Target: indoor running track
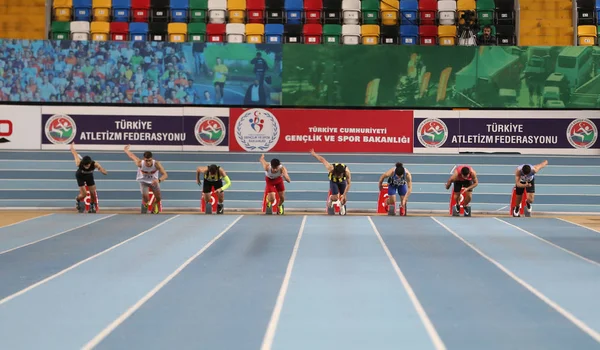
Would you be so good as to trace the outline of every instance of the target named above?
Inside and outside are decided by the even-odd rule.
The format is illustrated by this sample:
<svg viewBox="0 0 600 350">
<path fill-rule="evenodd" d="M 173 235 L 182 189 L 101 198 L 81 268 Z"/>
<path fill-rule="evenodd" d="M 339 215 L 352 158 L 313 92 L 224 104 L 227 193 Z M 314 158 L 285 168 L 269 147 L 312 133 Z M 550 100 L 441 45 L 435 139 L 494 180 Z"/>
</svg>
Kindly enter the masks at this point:
<svg viewBox="0 0 600 350">
<path fill-rule="evenodd" d="M 554 218 L 486 218 L 354 216 L 170 215 L 97 215 L 55 214 L 0 228 L 0 349 L 142 349 L 277 350 L 454 349 L 459 350 L 530 349 L 600 349 L 600 233 Z"/>
</svg>

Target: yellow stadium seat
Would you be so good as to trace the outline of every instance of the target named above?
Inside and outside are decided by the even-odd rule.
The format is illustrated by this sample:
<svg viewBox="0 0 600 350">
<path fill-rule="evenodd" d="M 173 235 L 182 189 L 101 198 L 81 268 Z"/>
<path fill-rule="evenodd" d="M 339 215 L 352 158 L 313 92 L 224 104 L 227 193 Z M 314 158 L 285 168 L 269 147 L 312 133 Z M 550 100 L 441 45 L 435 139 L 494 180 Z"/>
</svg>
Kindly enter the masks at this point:
<svg viewBox="0 0 600 350">
<path fill-rule="evenodd" d="M 110 20 L 111 6 L 112 8 L 111 0 L 93 0 L 92 6 L 93 10 L 93 21 L 104 21 L 108 22 Z"/>
<path fill-rule="evenodd" d="M 260 23 L 248 23 L 250 24 L 246 24 L 245 28 L 246 36 L 246 42 L 256 44 L 263 43 L 264 37 L 264 24 Z"/>
<path fill-rule="evenodd" d="M 388 25 L 398 25 L 398 18 L 399 8 L 400 4 L 398 0 L 386 0 L 381 2 L 380 3 L 380 7 L 382 24 L 387 26 Z"/>
<path fill-rule="evenodd" d="M 169 23 L 168 26 L 168 34 L 169 42 L 181 43 L 186 41 L 186 36 L 188 31 L 187 24 L 188 23 Z"/>
<path fill-rule="evenodd" d="M 365 45 L 377 45 L 379 41 L 380 31 L 380 26 L 378 25 L 371 24 L 369 25 L 362 25 L 361 28 L 362 44 Z"/>
<path fill-rule="evenodd" d="M 466 10 L 467 11 L 476 11 L 476 1 L 474 0 L 457 0 L 457 10 L 458 14 L 457 18 L 459 19 L 459 23 L 463 24 L 464 20 L 460 19 Z"/>
<path fill-rule="evenodd" d="M 71 20 L 72 10 L 72 0 L 54 0 L 53 5 L 53 11 L 55 20 L 61 22 L 67 22 Z"/>
<path fill-rule="evenodd" d="M 246 0 L 227 0 L 227 6 L 229 17 L 229 23 L 245 23 Z"/>
<path fill-rule="evenodd" d="M 108 39 L 109 34 L 110 30 L 110 24 L 111 23 L 105 22 L 93 21 L 95 22 L 91 22 L 90 33 L 91 31 L 92 41 L 107 41 Z"/>
<path fill-rule="evenodd" d="M 596 26 L 592 25 L 581 25 L 577 27 L 578 41 L 578 45 L 583 46 L 594 46 L 596 42 L 597 34 L 597 30 Z"/>
<path fill-rule="evenodd" d="M 457 32 L 457 28 L 456 26 L 448 25 L 439 25 L 438 28 L 439 45 L 444 46 L 451 46 L 455 45 L 456 41 Z"/>
</svg>

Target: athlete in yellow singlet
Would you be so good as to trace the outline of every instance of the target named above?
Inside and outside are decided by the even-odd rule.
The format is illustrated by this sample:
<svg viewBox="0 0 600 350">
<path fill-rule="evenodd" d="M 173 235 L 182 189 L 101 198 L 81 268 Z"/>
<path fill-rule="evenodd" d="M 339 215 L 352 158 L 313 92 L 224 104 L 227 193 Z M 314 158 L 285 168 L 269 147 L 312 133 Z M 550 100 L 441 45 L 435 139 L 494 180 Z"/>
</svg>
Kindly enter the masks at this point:
<svg viewBox="0 0 600 350">
<path fill-rule="evenodd" d="M 325 166 L 328 172 L 329 172 L 328 177 L 330 181 L 330 186 L 331 196 L 329 202 L 327 203 L 329 207 L 333 207 L 335 202 L 340 201 L 340 214 L 345 215 L 346 211 L 347 193 L 349 192 L 351 185 L 351 173 L 348 167 L 342 163 L 336 163 L 330 164 L 326 159 L 319 155 L 312 149 L 311 149 L 310 153 Z"/>
<path fill-rule="evenodd" d="M 196 176 L 197 184 L 201 185 L 201 178 L 204 178 L 203 189 L 203 198 L 206 203 L 207 208 L 211 207 L 211 194 L 213 189 L 217 192 L 218 196 L 217 214 L 223 214 L 224 190 L 230 187 L 231 183 L 230 179 L 225 171 L 219 166 L 213 164 L 206 167 L 197 167 Z"/>
</svg>

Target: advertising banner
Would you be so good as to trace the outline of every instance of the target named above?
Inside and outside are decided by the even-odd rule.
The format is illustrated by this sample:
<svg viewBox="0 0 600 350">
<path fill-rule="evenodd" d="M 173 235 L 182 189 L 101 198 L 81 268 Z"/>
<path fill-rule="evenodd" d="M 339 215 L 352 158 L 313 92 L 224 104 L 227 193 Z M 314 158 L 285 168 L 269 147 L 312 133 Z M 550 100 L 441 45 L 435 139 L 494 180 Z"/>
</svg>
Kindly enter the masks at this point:
<svg viewBox="0 0 600 350">
<path fill-rule="evenodd" d="M 17 150 L 15 149 L 30 150 L 40 149 L 40 107 L 26 106 L 0 106 L 0 150 L 8 149 Z"/>
<path fill-rule="evenodd" d="M 458 112 L 442 111 L 415 111 L 414 130 L 415 128 L 414 153 L 498 152 L 516 152 L 528 154 L 600 154 L 600 143 L 597 142 L 598 132 L 597 126 L 600 122 L 600 113 L 579 111 L 573 112 L 552 112 L 546 111 L 524 112 L 486 111 L 462 111 Z"/>
<path fill-rule="evenodd" d="M 313 147 L 317 152 L 356 153 L 412 153 L 413 112 L 397 110 L 379 111 L 349 110 L 263 109 L 231 109 L 230 128 L 232 133 L 230 151 L 262 152 L 307 152 Z"/>
<path fill-rule="evenodd" d="M 42 149 L 65 149 L 66 145 L 75 142 L 79 149 L 96 150 L 120 150 L 126 145 L 131 145 L 133 150 L 151 150 L 228 151 L 227 129 L 229 109 L 209 108 L 194 108 L 190 112 L 183 108 L 150 108 L 128 107 L 101 107 L 97 108 L 81 107 L 43 107 L 41 121 Z"/>
</svg>

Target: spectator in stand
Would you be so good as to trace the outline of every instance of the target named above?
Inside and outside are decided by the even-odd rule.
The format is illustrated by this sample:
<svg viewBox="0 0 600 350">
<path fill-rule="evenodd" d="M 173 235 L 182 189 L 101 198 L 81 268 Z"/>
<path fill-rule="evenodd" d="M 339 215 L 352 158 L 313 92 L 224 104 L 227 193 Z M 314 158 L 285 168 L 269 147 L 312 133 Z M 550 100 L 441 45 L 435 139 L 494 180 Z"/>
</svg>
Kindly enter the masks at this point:
<svg viewBox="0 0 600 350">
<path fill-rule="evenodd" d="M 482 46 L 490 46 L 497 45 L 497 42 L 496 37 L 491 34 L 492 30 L 491 26 L 487 25 L 483 27 L 483 34 L 478 35 L 477 40 L 477 45 Z"/>
</svg>

